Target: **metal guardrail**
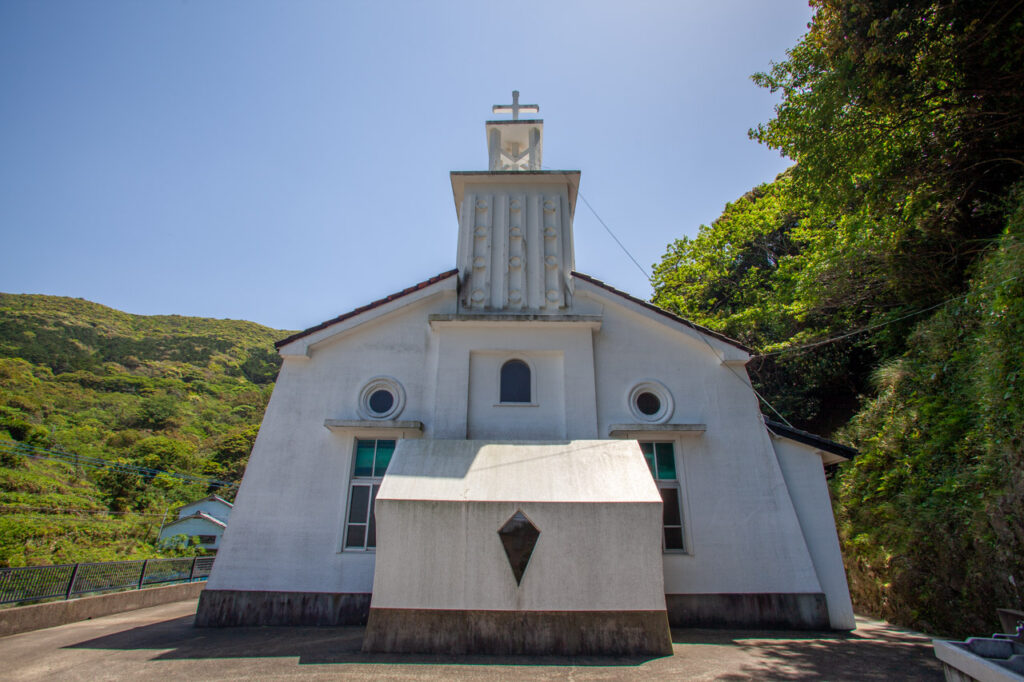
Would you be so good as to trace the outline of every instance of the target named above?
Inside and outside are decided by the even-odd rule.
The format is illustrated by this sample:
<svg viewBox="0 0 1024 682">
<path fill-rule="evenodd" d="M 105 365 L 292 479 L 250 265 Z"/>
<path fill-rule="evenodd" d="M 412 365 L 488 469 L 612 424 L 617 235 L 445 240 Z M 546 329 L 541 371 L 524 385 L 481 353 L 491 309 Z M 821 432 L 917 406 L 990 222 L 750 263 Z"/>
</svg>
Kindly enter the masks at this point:
<svg viewBox="0 0 1024 682">
<path fill-rule="evenodd" d="M 73 564 L 9 568 L 0 568 L 0 604 L 36 601 L 44 599 L 61 597 L 67 599 L 89 593 L 142 588 L 168 583 L 204 580 L 209 576 L 214 561 L 214 557 L 196 557 Z"/>
</svg>

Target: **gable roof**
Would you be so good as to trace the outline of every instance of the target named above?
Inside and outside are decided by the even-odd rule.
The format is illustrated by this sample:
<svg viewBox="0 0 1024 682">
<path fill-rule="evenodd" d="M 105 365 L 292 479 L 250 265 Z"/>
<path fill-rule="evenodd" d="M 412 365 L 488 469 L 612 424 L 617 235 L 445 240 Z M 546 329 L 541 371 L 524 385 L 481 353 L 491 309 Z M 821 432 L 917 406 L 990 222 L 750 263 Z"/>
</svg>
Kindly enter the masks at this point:
<svg viewBox="0 0 1024 682">
<path fill-rule="evenodd" d="M 808 432 L 767 419 L 764 420 L 769 431 L 780 437 L 788 438 L 792 440 L 835 455 L 847 460 L 851 460 L 859 453 L 856 449 Z"/>
<path fill-rule="evenodd" d="M 214 494 L 209 495 L 209 496 L 181 505 L 180 509 L 196 504 L 208 501 L 214 501 L 219 502 L 229 507 L 233 507 L 233 504 L 224 499 L 218 495 Z"/>
<path fill-rule="evenodd" d="M 456 275 L 459 270 L 451 269 L 386 297 L 370 303 L 292 335 L 274 343 L 276 350 L 288 344 L 338 323 L 408 295 Z"/>
<path fill-rule="evenodd" d="M 666 310 L 615 288 L 595 278 L 573 270 L 571 276 L 583 280 L 616 295 L 696 331 L 733 346 L 748 353 L 753 354 L 753 350 L 739 342 L 724 335 L 690 321 Z"/>
<path fill-rule="evenodd" d="M 276 350 L 288 344 L 356 316 L 421 290 L 458 274 L 459 269 L 455 268 L 439 274 L 393 294 L 355 309 L 296 333 L 274 343 Z M 662 308 L 617 289 L 593 277 L 573 270 L 572 276 L 591 284 L 698 332 L 712 337 L 753 355 L 753 350 L 741 343 L 722 334 L 690 321 Z"/>
<path fill-rule="evenodd" d="M 221 528 L 226 528 L 226 523 L 204 512 L 200 511 L 194 514 L 174 520 L 174 521 L 166 523 L 162 528 L 166 529 L 188 520 L 201 520 L 210 522 Z"/>
</svg>

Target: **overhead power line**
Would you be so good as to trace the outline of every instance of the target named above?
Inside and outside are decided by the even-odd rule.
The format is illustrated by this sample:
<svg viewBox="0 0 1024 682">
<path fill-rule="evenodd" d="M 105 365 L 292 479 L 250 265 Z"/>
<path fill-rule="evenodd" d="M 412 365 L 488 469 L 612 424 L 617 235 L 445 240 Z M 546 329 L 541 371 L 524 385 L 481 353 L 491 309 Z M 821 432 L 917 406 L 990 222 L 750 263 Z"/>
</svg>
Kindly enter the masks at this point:
<svg viewBox="0 0 1024 682">
<path fill-rule="evenodd" d="M 61 450 L 52 450 L 22 442 L 0 440 L 0 452 L 6 452 L 36 459 L 44 459 L 58 461 L 76 466 L 80 466 L 98 469 L 109 469 L 139 475 L 150 478 L 160 475 L 166 476 L 191 483 L 202 483 L 212 487 L 221 487 L 226 488 L 235 487 L 237 483 L 210 478 L 110 461 L 102 458 L 85 456 Z"/>
<path fill-rule="evenodd" d="M 643 267 L 625 246 L 585 197 L 578 187 L 568 176 L 564 176 L 575 188 L 579 197 L 620 248 L 643 275 L 647 281 L 651 283 L 651 277 Z M 762 395 L 730 365 L 723 362 L 732 374 L 745 386 L 751 389 L 759 400 L 786 425 L 792 427 L 789 421 Z M 701 332 L 697 334 L 705 343 L 714 355 L 722 362 L 723 359 Z"/>
<path fill-rule="evenodd" d="M 944 300 L 931 306 L 899 316 L 891 320 L 862 327 L 830 338 L 759 354 L 753 357 L 762 358 L 797 352 L 801 352 L 825 345 L 837 342 L 862 333 L 885 327 L 900 321 L 937 309 L 955 301 L 965 299 L 980 292 L 988 290 L 1019 278 L 1023 275 L 1018 275 L 1003 280 L 982 288 Z"/>
<path fill-rule="evenodd" d="M 651 277 L 642 265 L 638 262 L 596 211 L 582 193 L 577 189 L 577 193 L 580 198 L 607 232 L 644 276 L 646 280 L 650 282 Z"/>
<path fill-rule="evenodd" d="M 0 512 L 21 511 L 40 511 L 54 513 L 80 513 L 93 514 L 116 515 L 128 515 L 144 517 L 158 517 L 165 516 L 165 513 L 149 513 L 129 511 L 115 511 L 100 509 L 63 508 L 49 507 L 41 507 L 21 505 L 1 505 Z M 44 515 L 32 515 L 35 516 L 46 516 Z"/>
<path fill-rule="evenodd" d="M 1020 275 L 1011 277 L 986 287 L 969 292 L 887 321 L 862 327 L 827 339 L 753 355 L 751 359 L 768 357 L 797 352 L 802 352 L 825 345 L 841 341 L 859 334 L 881 328 L 936 309 L 954 301 L 967 298 L 972 295 L 1020 278 Z M 579 197 L 623 252 L 650 283 L 652 278 L 602 218 L 579 189 L 578 184 L 574 183 L 571 178 L 565 176 L 567 181 L 574 186 Z M 732 367 L 727 365 L 731 372 L 744 384 L 750 386 L 759 400 L 771 410 L 786 425 L 792 426 L 778 410 L 765 398 L 736 372 Z M 700 336 L 716 356 L 714 349 L 704 336 Z M 548 167 L 543 167 L 548 170 L 553 170 Z"/>
<path fill-rule="evenodd" d="M 581 199 L 594 216 L 619 247 L 642 274 L 647 281 L 651 282 L 651 277 L 646 270 L 637 260 L 593 207 L 580 190 L 578 184 L 574 182 L 568 175 L 563 174 L 563 177 L 573 186 L 577 193 L 578 198 Z M 554 170 L 549 167 L 542 166 L 546 170 Z"/>
</svg>

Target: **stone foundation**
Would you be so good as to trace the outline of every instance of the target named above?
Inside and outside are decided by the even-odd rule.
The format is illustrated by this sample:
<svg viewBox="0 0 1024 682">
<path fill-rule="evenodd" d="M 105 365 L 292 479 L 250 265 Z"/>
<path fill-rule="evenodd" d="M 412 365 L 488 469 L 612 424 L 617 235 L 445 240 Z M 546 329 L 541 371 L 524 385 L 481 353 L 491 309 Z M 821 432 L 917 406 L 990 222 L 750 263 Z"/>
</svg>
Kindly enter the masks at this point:
<svg viewBox="0 0 1024 682">
<path fill-rule="evenodd" d="M 447 610 L 372 608 L 363 643 L 363 652 L 395 653 L 530 655 L 668 656 L 673 653 L 666 611 L 515 611 Z"/>
<path fill-rule="evenodd" d="M 370 593 L 325 593 L 223 590 L 204 590 L 201 594 L 195 620 L 195 627 L 210 627 L 272 625 L 333 626 L 366 624 L 371 598 Z"/>
<path fill-rule="evenodd" d="M 825 595 L 818 593 L 723 594 L 666 594 L 667 612 L 655 611 L 584 611 L 562 612 L 475 611 L 400 609 L 372 609 L 376 617 L 368 619 L 370 612 L 370 593 L 325 593 L 219 590 L 202 590 L 195 620 L 196 627 L 268 625 L 367 625 L 367 651 L 407 651 L 449 653 L 557 653 L 544 647 L 556 642 L 560 653 L 610 652 L 604 638 L 621 642 L 610 647 L 621 655 L 658 655 L 671 649 L 667 627 L 808 630 L 830 630 Z M 660 630 L 658 619 L 666 619 L 663 643 L 649 634 Z"/>
<path fill-rule="evenodd" d="M 831 630 L 825 595 L 821 593 L 763 593 L 757 594 L 737 593 L 721 594 L 667 594 L 666 601 L 669 621 L 672 627 L 803 630 Z"/>
</svg>

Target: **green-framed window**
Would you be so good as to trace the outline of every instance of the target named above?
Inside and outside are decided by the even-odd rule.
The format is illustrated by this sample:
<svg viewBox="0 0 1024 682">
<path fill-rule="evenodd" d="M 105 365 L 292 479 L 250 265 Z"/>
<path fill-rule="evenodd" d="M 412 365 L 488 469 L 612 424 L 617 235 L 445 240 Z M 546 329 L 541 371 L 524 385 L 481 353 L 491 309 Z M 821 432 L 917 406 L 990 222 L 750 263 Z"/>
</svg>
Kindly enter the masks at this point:
<svg viewBox="0 0 1024 682">
<path fill-rule="evenodd" d="M 373 550 L 376 546 L 376 533 L 374 505 L 383 477 L 391 460 L 396 444 L 395 440 L 361 440 L 356 440 L 353 470 L 349 494 L 347 520 L 343 545 L 345 550 Z"/>
<path fill-rule="evenodd" d="M 678 478 L 674 442 L 638 442 L 657 485 L 663 501 L 663 550 L 667 552 L 686 552 L 682 511 L 681 489 Z"/>
</svg>

